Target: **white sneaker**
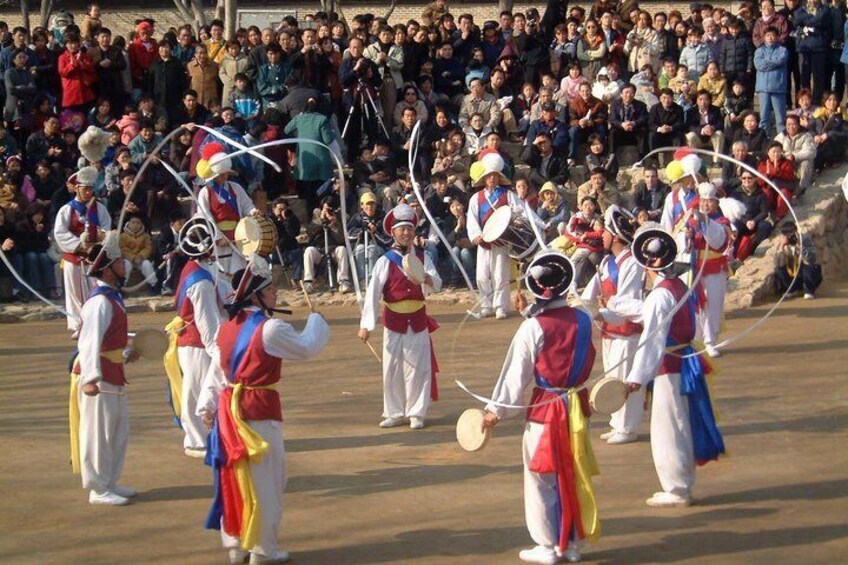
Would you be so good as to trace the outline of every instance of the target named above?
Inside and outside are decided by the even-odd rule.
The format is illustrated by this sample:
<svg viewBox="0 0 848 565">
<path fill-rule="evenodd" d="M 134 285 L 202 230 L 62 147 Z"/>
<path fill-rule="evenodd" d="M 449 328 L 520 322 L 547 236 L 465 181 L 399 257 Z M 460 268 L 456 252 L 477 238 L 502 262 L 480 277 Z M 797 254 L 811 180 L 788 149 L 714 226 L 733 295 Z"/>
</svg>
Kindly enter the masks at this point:
<svg viewBox="0 0 848 565">
<path fill-rule="evenodd" d="M 547 564 L 555 564 L 560 560 L 553 548 L 539 545 L 531 549 L 523 550 L 519 552 L 519 557 L 522 561 L 534 563 Z"/>
<path fill-rule="evenodd" d="M 248 562 L 250 555 L 249 553 L 240 549 L 236 548 L 232 548 L 228 550 L 229 561 L 230 565 L 242 565 Z"/>
<path fill-rule="evenodd" d="M 721 357 L 721 353 L 719 349 L 711 345 L 706 345 L 706 351 L 707 355 L 711 358 L 716 358 Z"/>
<path fill-rule="evenodd" d="M 650 498 L 646 500 L 646 505 L 653 507 L 686 507 L 691 505 L 691 498 L 681 496 L 676 494 L 665 492 L 657 492 Z"/>
<path fill-rule="evenodd" d="M 189 457 L 203 459 L 206 455 L 206 450 L 198 448 L 185 448 L 184 451 L 185 455 Z"/>
<path fill-rule="evenodd" d="M 423 429 L 425 425 L 424 423 L 424 419 L 420 417 L 411 417 L 410 420 L 410 428 L 413 429 Z"/>
<path fill-rule="evenodd" d="M 566 550 L 562 553 L 562 557 L 569 563 L 573 563 L 582 561 L 582 555 L 580 551 L 573 543 L 569 543 L 569 545 Z"/>
<path fill-rule="evenodd" d="M 483 318 L 488 318 L 493 317 L 494 313 L 494 311 L 490 308 L 482 308 L 480 312 L 480 317 Z"/>
<path fill-rule="evenodd" d="M 599 436 L 601 440 L 605 441 L 609 439 L 614 436 L 617 432 L 613 429 L 603 433 Z"/>
<path fill-rule="evenodd" d="M 314 286 L 312 282 L 304 282 L 304 287 L 308 295 L 314 293 Z"/>
<path fill-rule="evenodd" d="M 127 505 L 131 502 L 129 500 L 111 491 L 106 491 L 102 493 L 98 493 L 92 489 L 89 496 L 89 503 L 95 505 L 101 505 L 122 506 Z"/>
<path fill-rule="evenodd" d="M 249 565 L 266 565 L 281 564 L 289 561 L 290 555 L 288 551 L 283 550 L 279 550 L 268 556 L 261 555 L 254 553 L 250 553 Z"/>
<path fill-rule="evenodd" d="M 112 488 L 112 492 L 113 492 L 119 496 L 125 498 L 131 498 L 136 496 L 138 494 L 133 488 L 117 485 Z"/>
<path fill-rule="evenodd" d="M 507 314 L 505 310 L 501 308 L 497 308 L 495 315 L 495 318 L 499 320 L 505 319 L 507 318 Z"/>
<path fill-rule="evenodd" d="M 338 289 L 340 294 L 346 294 L 351 292 L 351 290 L 350 286 L 344 283 L 343 283 L 339 285 L 339 289 Z"/>
<path fill-rule="evenodd" d="M 616 432 L 607 439 L 607 443 L 611 445 L 618 445 L 632 443 L 638 441 L 638 437 L 637 434 L 622 432 Z"/>
<path fill-rule="evenodd" d="M 390 428 L 398 426 L 403 423 L 403 418 L 394 418 L 390 417 L 384 419 L 379 423 L 379 427 L 384 428 Z"/>
<path fill-rule="evenodd" d="M 815 295 L 812 293 L 804 293 L 804 294 L 803 298 L 806 300 L 810 300 L 815 299 Z"/>
</svg>

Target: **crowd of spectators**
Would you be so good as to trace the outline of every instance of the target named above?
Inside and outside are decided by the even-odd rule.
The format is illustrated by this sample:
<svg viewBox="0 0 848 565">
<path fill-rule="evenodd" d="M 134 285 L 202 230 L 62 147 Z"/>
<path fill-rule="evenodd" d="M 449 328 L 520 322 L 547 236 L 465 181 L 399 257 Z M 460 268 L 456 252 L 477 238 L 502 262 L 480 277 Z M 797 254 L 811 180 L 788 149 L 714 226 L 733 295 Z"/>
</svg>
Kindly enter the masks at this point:
<svg viewBox="0 0 848 565">
<path fill-rule="evenodd" d="M 589 9 L 552 0 L 540 11 L 492 13 L 492 19 L 478 21 L 469 13 L 452 14 L 446 0 L 436 0 L 416 19 L 390 25 L 384 18 L 362 13 L 345 22 L 326 12 L 284 18 L 275 29 L 249 27 L 224 40 L 224 24 L 217 20 L 196 32 L 190 24 L 160 31 L 150 19 L 139 20 L 134 29 L 111 30 L 101 25 L 99 5 L 91 5 L 79 25 L 66 13 L 49 28 L 11 29 L 0 21 L 0 97 L 4 111 L 0 131 L 0 245 L 36 290 L 57 294 L 50 226 L 59 208 L 73 197 L 67 178 L 87 163 L 101 170 L 95 190 L 117 221 L 130 185 L 139 184 L 126 208 L 138 222 L 127 223 L 126 241 L 143 233 L 171 241 L 182 216 L 174 211 L 185 196 L 180 180 L 193 182 L 201 147 L 214 138 L 196 125 L 205 124 L 236 145 L 254 145 L 291 136 L 320 141 L 331 149 L 306 144 L 272 147 L 263 152 L 283 168 L 279 172 L 248 153 L 233 161 L 237 179 L 260 206 L 267 204 L 280 233 L 279 258 L 294 279 L 310 283 L 327 274 L 345 291 L 354 276 L 362 279 L 390 243 L 380 220 L 400 200 L 414 205 L 421 215 L 416 244 L 426 249 L 452 285 L 462 282 L 451 253 L 474 275 L 474 244 L 467 238 L 465 211 L 473 191 L 472 165 L 489 153 L 500 153 L 515 191 L 538 215 L 550 240 L 559 240 L 570 253 L 597 254 L 597 217 L 612 203 L 624 204 L 642 219 L 656 219 L 669 188 L 661 179 L 667 153 L 644 159 L 642 180 L 629 191 L 619 187 L 619 172 L 659 147 L 686 145 L 728 153 L 772 179 L 789 199 L 799 199 L 821 169 L 843 162 L 848 134 L 844 112 L 846 12 L 843 0 L 788 0 L 778 9 L 771 0 L 741 2 L 738 12 L 694 1 L 688 12 L 649 10 L 632 0 L 599 0 Z M 786 213 L 786 207 L 770 187 L 738 165 L 716 159 L 712 174 L 726 195 L 746 203 L 746 215 L 735 222 L 737 260 L 748 257 Z M 76 140 L 89 124 L 110 132 L 110 148 L 102 162 L 85 163 Z M 341 231 L 340 204 L 330 151 L 344 161 L 349 180 L 350 232 Z M 141 271 L 149 271 L 172 252 L 173 245 L 126 245 Z M 424 187 L 426 205 L 450 243 L 439 240 L 412 192 L 410 174 Z M 407 165 L 415 123 L 421 123 L 422 134 L 412 172 Z M 171 133 L 170 140 L 138 179 L 139 167 Z M 346 235 L 352 239 L 353 262 L 341 251 Z M 333 269 L 320 269 L 321 259 L 334 257 Z M 305 214 L 292 203 L 296 196 L 305 203 Z M 181 174 L 174 179 L 162 162 Z"/>
</svg>

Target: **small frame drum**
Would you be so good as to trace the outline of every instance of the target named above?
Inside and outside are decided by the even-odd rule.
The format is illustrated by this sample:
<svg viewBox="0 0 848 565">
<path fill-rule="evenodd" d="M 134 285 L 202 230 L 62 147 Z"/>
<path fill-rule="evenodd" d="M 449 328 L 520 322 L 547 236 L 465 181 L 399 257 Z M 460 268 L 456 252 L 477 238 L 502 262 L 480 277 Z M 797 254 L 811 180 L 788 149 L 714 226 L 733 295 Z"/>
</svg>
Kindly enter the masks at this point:
<svg viewBox="0 0 848 565">
<path fill-rule="evenodd" d="M 507 206 L 501 206 L 495 210 L 485 223 L 482 230 L 482 238 L 484 242 L 492 244 L 499 244 L 507 246 L 510 257 L 519 261 L 523 260 L 534 252 L 538 246 L 538 242 L 531 227 L 520 218 L 514 218 L 511 209 Z"/>
<path fill-rule="evenodd" d="M 414 252 L 411 252 L 404 255 L 402 262 L 402 268 L 408 279 L 412 282 L 419 285 L 424 283 L 426 278 L 426 272 L 423 264 Z"/>
<path fill-rule="evenodd" d="M 599 380 L 593 387 L 590 393 L 589 399 L 592 409 L 597 412 L 605 414 L 611 414 L 617 411 L 623 407 L 627 398 L 627 387 L 623 381 L 612 376 L 608 376 Z"/>
<path fill-rule="evenodd" d="M 161 359 L 165 354 L 169 345 L 169 341 L 167 336 L 162 330 L 151 328 L 145 328 L 136 332 L 133 338 L 132 345 L 133 350 L 137 352 L 139 356 L 145 359 Z"/>
<path fill-rule="evenodd" d="M 271 220 L 263 216 L 258 217 L 248 216 L 241 219 L 237 224 L 234 235 L 234 243 L 239 251 L 246 256 L 255 254 L 266 257 L 276 249 L 278 235 L 275 226 Z"/>
<path fill-rule="evenodd" d="M 483 429 L 483 421 L 485 413 L 482 409 L 472 408 L 464 411 L 457 421 L 456 430 L 457 441 L 462 449 L 469 452 L 474 452 L 483 449 L 491 437 L 491 429 Z"/>
</svg>

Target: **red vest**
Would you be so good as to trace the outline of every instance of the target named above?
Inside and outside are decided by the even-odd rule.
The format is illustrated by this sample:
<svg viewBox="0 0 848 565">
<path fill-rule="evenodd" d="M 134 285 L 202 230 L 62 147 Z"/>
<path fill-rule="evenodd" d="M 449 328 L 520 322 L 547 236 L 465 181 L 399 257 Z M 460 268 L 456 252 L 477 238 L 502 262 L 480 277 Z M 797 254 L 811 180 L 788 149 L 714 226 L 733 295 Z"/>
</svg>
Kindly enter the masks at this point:
<svg viewBox="0 0 848 565">
<path fill-rule="evenodd" d="M 493 206 L 488 209 L 484 214 L 480 215 L 483 204 L 488 202 L 485 195 L 485 188 L 483 188 L 477 193 L 478 209 L 478 221 L 481 231 L 485 224 L 496 209 L 508 204 L 508 190 L 505 190 L 495 202 Z M 505 243 L 499 242 L 488 243 L 481 240 L 479 246 L 485 249 L 490 249 L 493 247 L 500 247 L 505 245 Z"/>
<path fill-rule="evenodd" d="M 543 311 L 535 316 L 541 327 L 544 335 L 543 343 L 534 365 L 535 374 L 545 379 L 551 386 L 561 388 L 578 386 L 587 380 L 594 364 L 595 348 L 591 341 L 591 322 L 585 314 L 566 306 Z M 527 420 L 543 424 L 549 405 L 528 408 Z M 588 346 L 578 346 L 578 319 L 580 315 L 586 316 L 584 326 L 589 333 Z M 546 401 L 554 394 L 536 386 L 533 391 L 530 404 L 534 404 Z M 588 392 L 584 389 L 579 394 L 581 405 L 585 415 L 589 416 Z M 580 365 L 575 368 L 576 374 L 569 380 L 569 376 L 575 363 Z"/>
<path fill-rule="evenodd" d="M 730 241 L 730 237 L 726 237 L 723 245 L 717 249 L 709 247 L 697 223 L 691 220 L 690 227 L 693 228 L 693 238 L 692 245 L 696 252 L 697 256 L 696 264 L 694 268 L 696 272 L 700 271 L 702 263 L 705 263 L 703 270 L 703 275 L 709 275 L 728 271 L 728 263 L 727 256 L 723 253 L 727 248 Z M 710 216 L 711 220 L 722 225 L 729 229 L 730 223 L 728 219 L 720 213 Z"/>
<path fill-rule="evenodd" d="M 409 300 L 425 301 L 425 299 L 421 285 L 416 284 L 409 280 L 400 268 L 393 262 L 389 260 L 389 267 L 387 280 L 383 288 L 383 299 L 388 304 Z M 383 310 L 383 324 L 385 328 L 397 333 L 405 334 L 410 326 L 415 333 L 428 329 L 428 317 L 426 313 L 426 309 L 423 305 L 419 310 L 411 313 L 402 313 L 394 312 L 387 307 Z M 420 260 L 424 261 L 424 251 L 416 248 L 415 252 Z"/>
<path fill-rule="evenodd" d="M 220 224 L 224 222 L 238 222 L 241 218 L 238 208 L 221 201 L 211 186 L 207 186 L 209 198 L 211 215 L 221 231 L 226 237 L 232 240 L 234 237 L 235 226 L 227 229 L 223 229 Z M 226 189 L 230 194 L 237 204 L 237 196 L 231 185 L 227 183 Z"/>
<path fill-rule="evenodd" d="M 631 255 L 630 249 L 623 251 L 618 257 L 609 256 L 606 261 L 606 275 L 604 275 L 603 265 L 599 272 L 601 296 L 608 300 L 617 294 L 617 281 L 610 276 L 609 263 L 614 262 L 618 267 L 620 272 L 621 267 Z M 626 320 L 616 325 L 602 320 L 601 327 L 605 335 L 626 337 L 641 334 L 642 330 L 642 325 Z"/>
<path fill-rule="evenodd" d="M 695 336 L 696 328 L 696 322 L 694 308 L 688 303 L 679 308 L 672 318 L 669 328 L 666 346 L 674 347 L 673 343 L 682 345 L 691 343 Z M 689 289 L 684 282 L 678 278 L 663 279 L 658 283 L 657 288 L 663 288 L 671 293 L 676 303 L 680 301 Z M 676 355 L 667 354 L 663 356 L 658 375 L 680 373 L 682 362 L 678 351 Z"/>
<path fill-rule="evenodd" d="M 184 288 L 187 278 L 195 272 L 204 268 L 198 264 L 196 260 L 191 260 L 186 264 L 181 273 L 180 279 L 177 291 L 175 295 L 175 304 L 177 313 L 184 322 L 184 329 L 177 335 L 177 345 L 181 347 L 194 347 L 203 348 L 204 345 L 194 320 L 194 315 L 193 304 L 189 298 L 185 294 L 189 288 Z"/>
<path fill-rule="evenodd" d="M 128 324 L 126 312 L 117 301 L 107 296 L 112 306 L 112 318 L 104 335 L 100 350 L 107 351 L 124 350 L 128 342 Z M 116 386 L 122 386 L 126 384 L 124 372 L 124 366 L 122 362 L 116 363 L 101 355 L 100 362 L 102 377 L 103 381 Z M 76 361 L 73 372 L 79 374 L 80 372 L 79 360 Z"/>
<path fill-rule="evenodd" d="M 248 387 L 271 385 L 281 380 L 281 359 L 270 355 L 265 351 L 262 336 L 264 326 L 267 320 L 260 323 L 251 338 L 245 354 L 236 372 L 235 379 L 230 373 L 230 364 L 242 326 L 255 312 L 250 310 L 243 310 L 234 318 L 226 322 L 220 327 L 217 339 L 221 357 L 221 365 L 229 381 L 240 383 Z M 282 412 L 279 394 L 276 390 L 270 389 L 246 390 L 242 392 L 239 405 L 241 416 L 244 420 L 273 420 L 282 421 Z"/>
<path fill-rule="evenodd" d="M 78 237 L 82 234 L 85 229 L 85 222 L 80 217 L 74 208 L 69 206 L 70 207 L 69 228 L 69 232 Z M 63 252 L 62 257 L 64 261 L 74 264 L 80 264 L 85 257 L 84 253 L 79 255 L 77 254 L 67 252 Z"/>
</svg>

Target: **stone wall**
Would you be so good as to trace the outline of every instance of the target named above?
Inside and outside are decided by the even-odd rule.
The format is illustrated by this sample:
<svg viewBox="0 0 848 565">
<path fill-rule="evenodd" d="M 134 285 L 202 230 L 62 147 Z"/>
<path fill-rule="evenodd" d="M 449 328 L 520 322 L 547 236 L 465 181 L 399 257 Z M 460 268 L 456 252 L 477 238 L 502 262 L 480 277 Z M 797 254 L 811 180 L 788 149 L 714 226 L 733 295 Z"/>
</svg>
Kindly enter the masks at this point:
<svg viewBox="0 0 848 565">
<path fill-rule="evenodd" d="M 845 167 L 824 171 L 794 208 L 800 220 L 800 229 L 805 238 L 815 246 L 825 279 L 845 276 L 848 271 L 848 253 L 845 245 L 848 240 L 848 202 L 843 194 L 841 184 L 846 171 Z M 775 254 L 777 249 L 777 238 L 773 237 L 760 245 L 754 256 L 746 261 L 730 280 L 730 287 L 726 303 L 727 310 L 740 309 L 775 300 L 773 271 Z"/>
</svg>

